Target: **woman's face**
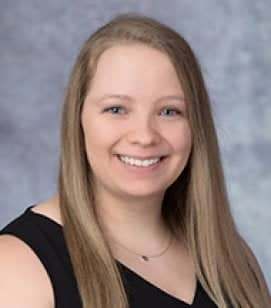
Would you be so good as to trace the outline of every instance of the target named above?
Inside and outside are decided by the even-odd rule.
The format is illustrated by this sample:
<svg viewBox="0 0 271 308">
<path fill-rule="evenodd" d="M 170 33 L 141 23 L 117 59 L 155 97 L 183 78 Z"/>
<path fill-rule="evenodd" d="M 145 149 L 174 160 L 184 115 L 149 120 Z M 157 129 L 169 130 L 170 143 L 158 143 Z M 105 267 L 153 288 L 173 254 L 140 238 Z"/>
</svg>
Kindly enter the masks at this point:
<svg viewBox="0 0 271 308">
<path fill-rule="evenodd" d="M 136 198 L 163 195 L 165 191 L 178 177 L 182 172 L 187 162 L 190 153 L 192 140 L 190 127 L 187 117 L 183 91 L 173 66 L 167 56 L 158 50 L 139 44 L 131 45 L 117 45 L 106 50 L 101 56 L 98 62 L 97 69 L 83 107 L 81 120 L 85 139 L 85 144 L 89 163 L 93 172 L 95 181 L 100 192 L 126 198 Z"/>
</svg>

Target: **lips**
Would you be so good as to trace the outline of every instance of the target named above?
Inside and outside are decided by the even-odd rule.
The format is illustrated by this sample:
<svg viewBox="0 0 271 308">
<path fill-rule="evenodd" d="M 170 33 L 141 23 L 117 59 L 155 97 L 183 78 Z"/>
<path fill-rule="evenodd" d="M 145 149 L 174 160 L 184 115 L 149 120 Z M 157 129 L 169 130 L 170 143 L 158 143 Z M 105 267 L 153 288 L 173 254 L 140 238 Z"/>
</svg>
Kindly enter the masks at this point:
<svg viewBox="0 0 271 308">
<path fill-rule="evenodd" d="M 155 173 L 160 171 L 158 170 L 162 170 L 161 167 L 162 166 L 166 163 L 163 162 L 167 159 L 166 158 L 165 156 L 157 161 L 158 162 L 149 165 L 143 162 L 142 160 L 142 165 L 138 163 L 137 164 L 133 163 L 129 163 L 129 159 L 128 162 L 127 162 L 121 159 L 119 155 L 115 155 L 118 160 L 124 168 L 125 172 L 128 172 L 128 174 L 139 176 L 145 176 L 149 175 L 150 176 L 158 173 Z M 133 162 L 133 159 L 131 159 L 131 162 Z"/>
</svg>

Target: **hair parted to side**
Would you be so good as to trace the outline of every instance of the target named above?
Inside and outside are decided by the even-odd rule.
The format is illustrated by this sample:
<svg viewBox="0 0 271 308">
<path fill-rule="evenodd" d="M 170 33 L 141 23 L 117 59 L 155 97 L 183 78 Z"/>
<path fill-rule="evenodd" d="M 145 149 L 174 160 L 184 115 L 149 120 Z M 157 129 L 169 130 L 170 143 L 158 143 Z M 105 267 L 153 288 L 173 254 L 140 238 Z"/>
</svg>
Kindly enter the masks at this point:
<svg viewBox="0 0 271 308">
<path fill-rule="evenodd" d="M 92 173 L 86 154 L 84 136 L 81 125 L 81 110 L 100 56 L 106 49 L 118 44 L 144 44 L 161 51 L 168 56 L 175 68 L 184 92 L 185 98 L 188 103 L 188 112 L 193 138 L 192 151 L 186 167 L 178 179 L 167 189 L 162 207 L 162 215 L 168 226 L 176 236 L 183 236 L 190 251 L 196 268 L 197 277 L 206 291 L 219 307 L 266 308 L 263 300 L 258 281 L 232 217 L 226 191 L 217 138 L 208 96 L 200 68 L 196 58 L 188 43 L 176 32 L 165 25 L 151 18 L 140 15 L 128 14 L 118 16 L 97 30 L 84 44 L 75 63 L 68 85 L 64 104 L 62 120 L 60 166 L 59 173 L 59 197 L 64 226 L 64 233 L 74 270 L 84 308 L 127 308 L 129 305 L 118 267 L 100 228 L 95 211 L 95 193 L 93 188 Z"/>
</svg>

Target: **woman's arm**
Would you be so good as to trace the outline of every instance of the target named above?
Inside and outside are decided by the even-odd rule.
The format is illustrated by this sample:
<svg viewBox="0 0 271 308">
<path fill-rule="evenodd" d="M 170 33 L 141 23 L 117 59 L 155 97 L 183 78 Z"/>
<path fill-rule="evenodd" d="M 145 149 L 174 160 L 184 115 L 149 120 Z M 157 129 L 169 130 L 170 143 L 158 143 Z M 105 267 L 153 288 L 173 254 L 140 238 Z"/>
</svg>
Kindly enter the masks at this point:
<svg viewBox="0 0 271 308">
<path fill-rule="evenodd" d="M 14 236 L 6 235 L 1 235 L 0 238 L 0 307 L 11 308 L 17 307 L 24 308 L 54 308 L 54 300 L 53 293 L 49 278 L 42 264 L 32 250 L 23 242 Z"/>
</svg>

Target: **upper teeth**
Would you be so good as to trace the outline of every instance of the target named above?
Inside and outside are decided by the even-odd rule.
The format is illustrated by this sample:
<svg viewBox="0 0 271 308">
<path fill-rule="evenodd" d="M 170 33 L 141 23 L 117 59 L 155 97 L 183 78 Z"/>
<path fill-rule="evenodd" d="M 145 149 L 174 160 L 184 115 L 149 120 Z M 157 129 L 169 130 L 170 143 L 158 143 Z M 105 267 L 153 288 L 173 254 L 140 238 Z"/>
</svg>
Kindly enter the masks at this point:
<svg viewBox="0 0 271 308">
<path fill-rule="evenodd" d="M 146 167 L 156 163 L 161 159 L 159 158 L 154 158 L 146 160 L 135 159 L 135 158 L 124 156 L 120 156 L 120 159 L 124 162 L 131 165 L 141 166 Z"/>
</svg>

